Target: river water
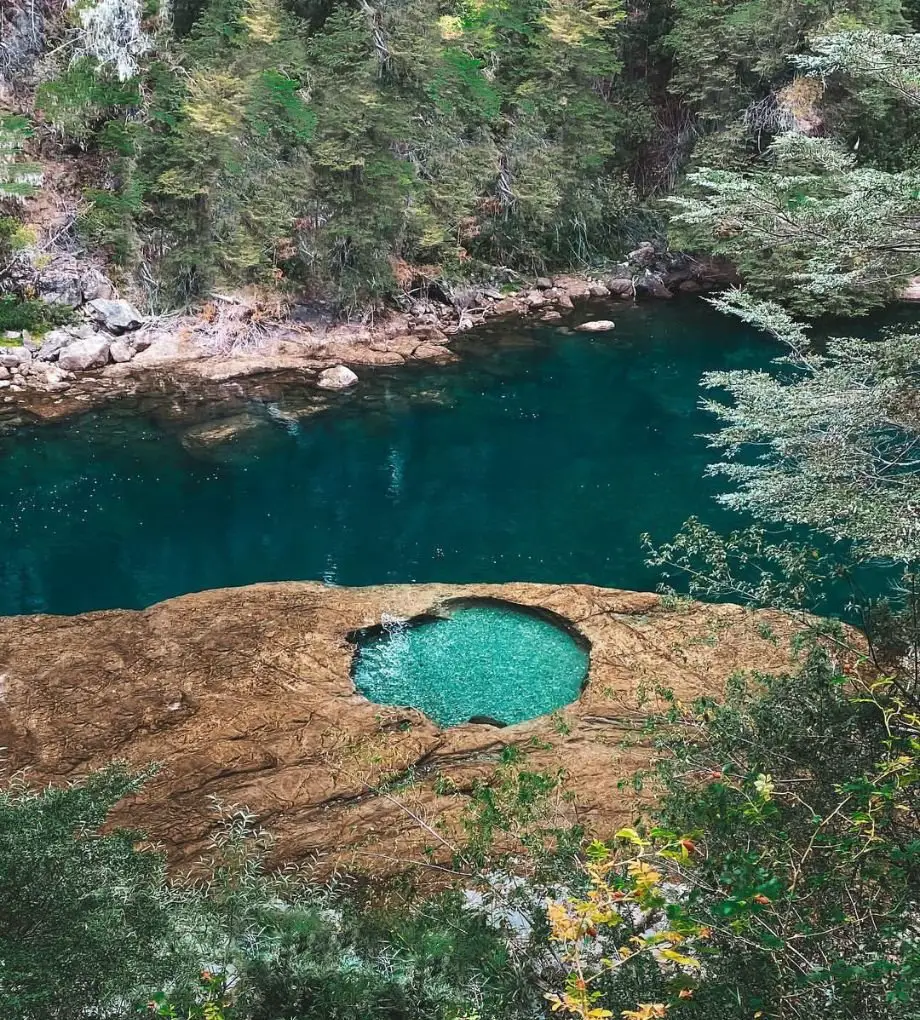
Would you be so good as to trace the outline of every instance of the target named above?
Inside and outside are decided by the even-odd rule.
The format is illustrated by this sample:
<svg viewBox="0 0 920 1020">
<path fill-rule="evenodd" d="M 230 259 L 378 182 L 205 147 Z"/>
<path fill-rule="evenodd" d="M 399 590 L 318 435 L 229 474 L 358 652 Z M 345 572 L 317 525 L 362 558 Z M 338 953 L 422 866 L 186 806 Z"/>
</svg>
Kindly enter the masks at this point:
<svg viewBox="0 0 920 1020">
<path fill-rule="evenodd" d="M 640 534 L 666 540 L 690 514 L 724 527 L 730 519 L 713 501 L 719 482 L 703 477 L 710 454 L 701 435 L 713 424 L 698 407 L 700 375 L 708 369 L 766 367 L 779 350 L 769 341 L 693 299 L 617 310 L 615 332 L 595 335 L 516 325 L 462 340 L 463 360 L 454 366 L 362 372 L 359 387 L 315 407 L 315 391 L 292 385 L 279 400 L 242 401 L 210 407 L 209 417 L 232 416 L 242 430 L 227 443 L 208 443 L 199 423 L 192 428 L 172 402 L 129 404 L 0 437 L 0 614 L 142 607 L 180 593 L 268 580 L 315 579 L 342 585 L 418 582 L 583 582 L 637 589 L 654 588 L 657 576 L 643 564 Z"/>
</svg>

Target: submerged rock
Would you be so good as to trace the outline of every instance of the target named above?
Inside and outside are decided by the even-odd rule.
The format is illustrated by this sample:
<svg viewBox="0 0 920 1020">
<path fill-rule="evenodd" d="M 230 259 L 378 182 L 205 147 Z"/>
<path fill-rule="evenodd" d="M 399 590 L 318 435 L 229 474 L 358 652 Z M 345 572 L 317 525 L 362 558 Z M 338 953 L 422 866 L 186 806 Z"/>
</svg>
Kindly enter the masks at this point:
<svg viewBox="0 0 920 1020">
<path fill-rule="evenodd" d="M 358 376 L 345 365 L 338 365 L 320 373 L 317 380 L 317 386 L 323 389 L 332 390 L 344 390 L 358 383 Z"/>
<path fill-rule="evenodd" d="M 213 447 L 229 442 L 248 432 L 263 426 L 262 420 L 251 414 L 239 414 L 231 417 L 208 422 L 188 429 L 181 438 L 182 445 L 188 449 L 192 448 Z"/>
</svg>

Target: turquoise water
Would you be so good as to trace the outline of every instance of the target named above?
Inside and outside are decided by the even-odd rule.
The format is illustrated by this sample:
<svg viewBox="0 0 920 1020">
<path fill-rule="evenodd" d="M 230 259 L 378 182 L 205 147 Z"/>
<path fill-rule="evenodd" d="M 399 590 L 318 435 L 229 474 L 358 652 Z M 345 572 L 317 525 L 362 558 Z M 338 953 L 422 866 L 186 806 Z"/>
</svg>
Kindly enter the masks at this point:
<svg viewBox="0 0 920 1020">
<path fill-rule="evenodd" d="M 170 400 L 132 404 L 0 437 L 0 614 L 140 607 L 185 592 L 268 580 L 319 579 L 343 585 L 413 582 L 584 582 L 638 589 L 654 587 L 657 576 L 643 564 L 640 533 L 669 538 L 691 513 L 717 525 L 729 520 L 713 501 L 719 483 L 702 476 L 710 454 L 701 435 L 713 424 L 698 408 L 700 375 L 707 369 L 766 366 L 778 348 L 696 300 L 618 309 L 616 332 L 597 336 L 518 328 L 463 342 L 468 354 L 460 364 L 437 368 L 412 367 L 380 373 L 359 369 L 362 384 L 311 416 L 303 411 L 315 392 L 298 386 L 259 401 L 227 398 L 208 413 L 244 417 L 245 430 L 227 444 L 207 447 L 194 437 Z"/>
<path fill-rule="evenodd" d="M 410 625 L 394 620 L 360 641 L 353 672 L 356 689 L 375 703 L 416 707 L 444 727 L 477 719 L 512 724 L 553 712 L 579 697 L 590 662 L 587 648 L 559 625 L 505 603 L 471 605 L 450 610 L 448 617 Z"/>
</svg>

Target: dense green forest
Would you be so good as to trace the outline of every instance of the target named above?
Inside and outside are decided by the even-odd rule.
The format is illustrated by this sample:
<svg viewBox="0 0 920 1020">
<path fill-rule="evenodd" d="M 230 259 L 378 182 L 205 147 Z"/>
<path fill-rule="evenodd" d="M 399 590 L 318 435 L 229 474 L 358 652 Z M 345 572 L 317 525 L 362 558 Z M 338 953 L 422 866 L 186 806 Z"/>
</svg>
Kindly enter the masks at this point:
<svg viewBox="0 0 920 1020">
<path fill-rule="evenodd" d="M 602 266 L 647 237 L 698 253 L 723 252 L 736 261 L 751 286 L 772 297 L 796 271 L 837 276 L 848 296 L 829 299 L 817 285 L 800 309 L 856 310 L 889 297 L 910 267 L 905 243 L 879 253 L 870 233 L 915 202 L 917 52 L 903 37 L 920 17 L 913 4 L 889 0 L 540 0 L 329 2 L 317 0 L 101 1 L 63 5 L 15 5 L 3 17 L 7 42 L 0 54 L 0 74 L 7 82 L 2 191 L 9 199 L 29 188 L 37 152 L 77 168 L 82 197 L 76 226 L 85 245 L 101 251 L 162 311 L 220 287 L 260 284 L 338 300 L 344 308 L 361 308 L 419 280 L 500 282 L 557 268 Z M 790 236 L 772 237 L 765 221 L 756 246 L 739 227 L 779 197 Z M 847 237 L 844 259 L 812 248 L 816 218 Z M 844 219 L 864 199 L 879 210 L 858 229 Z M 9 201 L 4 243 L 16 244 L 15 208 Z M 674 193 L 696 204 L 674 223 Z"/>
</svg>

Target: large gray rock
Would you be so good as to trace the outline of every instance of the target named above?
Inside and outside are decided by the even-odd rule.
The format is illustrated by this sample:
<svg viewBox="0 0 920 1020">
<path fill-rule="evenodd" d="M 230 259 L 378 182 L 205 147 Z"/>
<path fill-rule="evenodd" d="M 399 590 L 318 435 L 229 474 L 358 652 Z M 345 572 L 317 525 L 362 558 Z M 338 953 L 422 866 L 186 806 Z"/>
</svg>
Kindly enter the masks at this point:
<svg viewBox="0 0 920 1020">
<path fill-rule="evenodd" d="M 673 294 L 658 276 L 646 270 L 643 276 L 636 278 L 635 285 L 637 292 L 645 296 L 663 299 L 669 299 L 673 297 Z"/>
<path fill-rule="evenodd" d="M 72 343 L 75 338 L 71 332 L 63 329 L 54 329 L 44 335 L 38 352 L 36 356 L 37 360 L 44 362 L 49 362 L 56 359 L 62 349 Z"/>
<path fill-rule="evenodd" d="M 137 352 L 134 347 L 123 340 L 117 339 L 111 343 L 109 352 L 112 360 L 115 364 L 125 363 L 131 360 Z"/>
<path fill-rule="evenodd" d="M 58 271 L 50 271 L 41 274 L 38 282 L 40 297 L 43 302 L 73 308 L 79 307 L 83 302 L 83 294 L 81 282 L 79 275 L 66 269 Z"/>
<path fill-rule="evenodd" d="M 115 292 L 113 284 L 105 274 L 95 268 L 91 268 L 83 274 L 81 281 L 81 288 L 84 301 L 88 302 L 99 299 L 113 299 Z"/>
<path fill-rule="evenodd" d="M 644 268 L 652 265 L 655 261 L 657 257 L 656 249 L 653 243 L 648 241 L 642 241 L 635 250 L 629 252 L 627 257 L 630 263 L 637 265 Z"/>
<path fill-rule="evenodd" d="M 131 336 L 125 340 L 129 343 L 135 352 L 141 353 L 147 350 L 152 346 L 156 339 L 156 335 L 146 331 L 142 331 L 131 335 Z"/>
<path fill-rule="evenodd" d="M 90 338 L 75 341 L 61 350 L 58 360 L 61 369 L 68 371 L 83 371 L 91 368 L 104 366 L 108 361 L 110 345 L 107 340 L 100 338 Z"/>
<path fill-rule="evenodd" d="M 31 363 L 33 356 L 30 349 L 24 346 L 0 346 L 0 365 L 10 369 L 22 365 L 27 365 Z"/>
<path fill-rule="evenodd" d="M 317 380 L 317 385 L 321 388 L 331 390 L 344 390 L 358 383 L 358 376 L 343 364 L 322 371 Z"/>
<path fill-rule="evenodd" d="M 115 333 L 121 333 L 139 328 L 143 323 L 143 316 L 128 302 L 120 299 L 112 300 L 98 298 L 88 302 L 87 307 L 95 319 L 109 331 Z"/>
<path fill-rule="evenodd" d="M 38 386 L 53 390 L 66 388 L 70 384 L 64 380 L 72 377 L 72 373 L 63 371 L 58 365 L 48 362 L 35 362 L 31 369 L 31 375 Z"/>
</svg>

